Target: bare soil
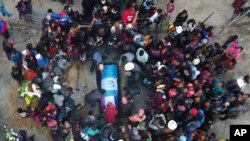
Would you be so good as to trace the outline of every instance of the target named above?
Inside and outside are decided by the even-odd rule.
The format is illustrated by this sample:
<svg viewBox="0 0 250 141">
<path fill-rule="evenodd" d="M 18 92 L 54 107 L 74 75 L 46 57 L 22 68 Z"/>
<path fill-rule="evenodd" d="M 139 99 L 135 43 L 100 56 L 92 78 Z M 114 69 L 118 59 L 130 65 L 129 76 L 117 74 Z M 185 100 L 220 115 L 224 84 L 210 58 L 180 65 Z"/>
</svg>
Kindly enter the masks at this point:
<svg viewBox="0 0 250 141">
<path fill-rule="evenodd" d="M 172 17 L 172 22 L 178 13 L 185 9 L 188 10 L 189 18 L 193 18 L 199 21 L 203 21 L 213 10 L 216 13 L 205 23 L 208 25 L 214 25 L 216 38 L 213 40 L 222 43 L 231 35 L 235 34 L 239 35 L 239 43 L 244 49 L 242 54 L 235 69 L 220 77 L 226 80 L 247 74 L 250 74 L 249 64 L 250 52 L 249 46 L 250 42 L 250 29 L 249 25 L 250 19 L 246 17 L 237 24 L 227 27 L 226 26 L 233 10 L 231 6 L 232 0 L 208 0 L 175 0 L 175 11 Z M 17 90 L 18 88 L 16 82 L 13 82 L 10 76 L 10 68 L 11 64 L 0 49 L 0 97 L 0 116 L 2 117 L 0 120 L 0 135 L 1 137 L 2 125 L 9 124 L 17 129 L 27 129 L 30 134 L 36 134 L 36 141 L 50 141 L 51 139 L 47 130 L 36 123 L 31 119 L 21 119 L 15 112 L 18 107 L 26 106 L 22 102 L 18 100 Z M 15 27 L 11 30 L 11 36 L 16 42 L 15 47 L 20 50 L 24 48 L 26 43 L 31 42 L 35 44 L 40 38 L 40 29 L 41 31 L 40 23 L 44 13 L 50 8 L 57 12 L 64 7 L 58 2 L 54 2 L 50 0 L 33 0 L 33 22 L 28 26 L 23 21 L 19 21 L 17 12 L 15 6 L 18 0 L 6 0 L 4 2 L 7 10 L 14 15 L 13 17 L 6 19 Z M 250 124 L 250 112 L 246 112 L 238 118 L 233 120 L 219 121 L 212 125 L 213 130 L 217 133 L 217 137 L 229 137 L 229 124 Z M 86 64 L 80 74 L 82 85 L 78 87 L 81 89 L 77 92 L 81 95 L 88 92 L 96 87 L 96 83 L 95 74 L 89 74 L 89 64 Z M 69 85 L 75 88 L 77 80 L 77 71 L 75 63 L 69 71 L 68 77 Z M 80 0 L 75 0 L 73 7 L 75 9 L 81 10 Z M 22 32 L 29 32 L 32 36 L 27 40 L 25 40 L 24 33 Z M 166 4 L 166 0 L 158 0 L 158 4 L 162 7 Z M 223 33 L 219 35 L 219 31 L 224 27 L 226 27 Z M 250 92 L 250 88 L 249 86 L 243 91 Z M 250 108 L 248 101 L 248 108 Z M 250 1 L 246 4 L 249 5 Z"/>
</svg>

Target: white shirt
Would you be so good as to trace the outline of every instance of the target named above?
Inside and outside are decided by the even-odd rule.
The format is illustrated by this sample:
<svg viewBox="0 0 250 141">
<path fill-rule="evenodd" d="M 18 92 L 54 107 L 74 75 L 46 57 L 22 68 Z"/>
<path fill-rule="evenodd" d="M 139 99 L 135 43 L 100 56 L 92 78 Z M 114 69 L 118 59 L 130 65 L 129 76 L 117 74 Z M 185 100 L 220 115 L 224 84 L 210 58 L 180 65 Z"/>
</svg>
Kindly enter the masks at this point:
<svg viewBox="0 0 250 141">
<path fill-rule="evenodd" d="M 158 12 L 155 12 L 155 14 L 149 18 L 149 21 L 153 23 L 154 23 L 154 22 L 159 16 Z"/>
</svg>

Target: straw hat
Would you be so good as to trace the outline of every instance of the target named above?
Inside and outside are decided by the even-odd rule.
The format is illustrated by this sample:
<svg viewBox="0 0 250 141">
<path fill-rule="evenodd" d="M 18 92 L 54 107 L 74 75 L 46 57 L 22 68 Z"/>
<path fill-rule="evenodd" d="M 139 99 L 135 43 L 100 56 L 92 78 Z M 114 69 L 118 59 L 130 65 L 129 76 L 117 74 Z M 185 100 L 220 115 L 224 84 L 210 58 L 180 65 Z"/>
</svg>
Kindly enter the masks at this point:
<svg viewBox="0 0 250 141">
<path fill-rule="evenodd" d="M 177 124 L 176 121 L 172 120 L 171 119 L 168 123 L 168 128 L 171 130 L 175 130 L 177 128 Z"/>
<path fill-rule="evenodd" d="M 124 68 L 125 68 L 126 71 L 130 71 L 134 69 L 135 65 L 133 64 L 135 63 L 130 62 L 126 63 Z"/>
</svg>

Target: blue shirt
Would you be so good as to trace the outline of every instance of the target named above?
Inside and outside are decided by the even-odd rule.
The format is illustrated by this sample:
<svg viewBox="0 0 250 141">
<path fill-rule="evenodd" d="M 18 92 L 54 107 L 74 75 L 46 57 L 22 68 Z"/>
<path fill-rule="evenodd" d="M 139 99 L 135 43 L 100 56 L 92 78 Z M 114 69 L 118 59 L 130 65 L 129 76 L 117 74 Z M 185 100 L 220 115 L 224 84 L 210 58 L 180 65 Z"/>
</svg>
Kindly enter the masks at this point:
<svg viewBox="0 0 250 141">
<path fill-rule="evenodd" d="M 99 52 L 95 52 L 92 57 L 92 58 L 96 63 L 97 64 L 101 63 L 103 61 L 102 58 L 103 60 L 101 53 Z"/>
</svg>

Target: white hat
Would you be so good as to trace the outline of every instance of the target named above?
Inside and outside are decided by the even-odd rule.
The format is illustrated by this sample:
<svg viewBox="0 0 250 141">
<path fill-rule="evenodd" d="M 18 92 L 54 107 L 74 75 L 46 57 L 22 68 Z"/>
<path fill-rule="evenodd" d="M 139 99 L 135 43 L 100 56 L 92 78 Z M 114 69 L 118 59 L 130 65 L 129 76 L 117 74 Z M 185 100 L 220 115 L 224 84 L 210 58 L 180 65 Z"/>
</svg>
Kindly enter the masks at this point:
<svg viewBox="0 0 250 141">
<path fill-rule="evenodd" d="M 37 60 L 43 59 L 42 58 L 41 54 L 38 54 L 35 56 Z"/>
<path fill-rule="evenodd" d="M 229 102 L 225 102 L 225 106 L 227 107 L 231 104 Z"/>
<path fill-rule="evenodd" d="M 133 64 L 135 63 L 130 62 L 126 63 L 124 68 L 125 68 L 126 71 L 130 71 L 134 69 L 135 65 Z"/>
<path fill-rule="evenodd" d="M 197 58 L 192 61 L 193 65 L 198 65 L 200 63 L 200 59 L 198 58 Z"/>
<path fill-rule="evenodd" d="M 182 33 L 183 31 L 183 30 L 182 26 L 177 26 L 176 29 L 177 34 L 178 33 Z"/>
<path fill-rule="evenodd" d="M 59 81 L 58 82 L 59 76 L 56 76 L 54 77 L 53 78 L 54 83 L 58 83 Z"/>
<path fill-rule="evenodd" d="M 202 39 L 201 43 L 204 44 L 205 44 L 209 41 L 206 39 Z"/>
<path fill-rule="evenodd" d="M 171 119 L 168 123 L 168 128 L 171 130 L 175 130 L 177 128 L 177 124 L 176 121 L 172 120 Z"/>
<path fill-rule="evenodd" d="M 103 8 L 104 12 L 107 12 L 108 8 L 109 7 L 105 6 Z"/>
<path fill-rule="evenodd" d="M 136 53 L 136 58 L 139 62 L 146 63 L 148 61 L 149 57 L 148 53 L 142 48 L 139 48 Z M 142 52 L 142 54 L 139 53 Z"/>
</svg>

